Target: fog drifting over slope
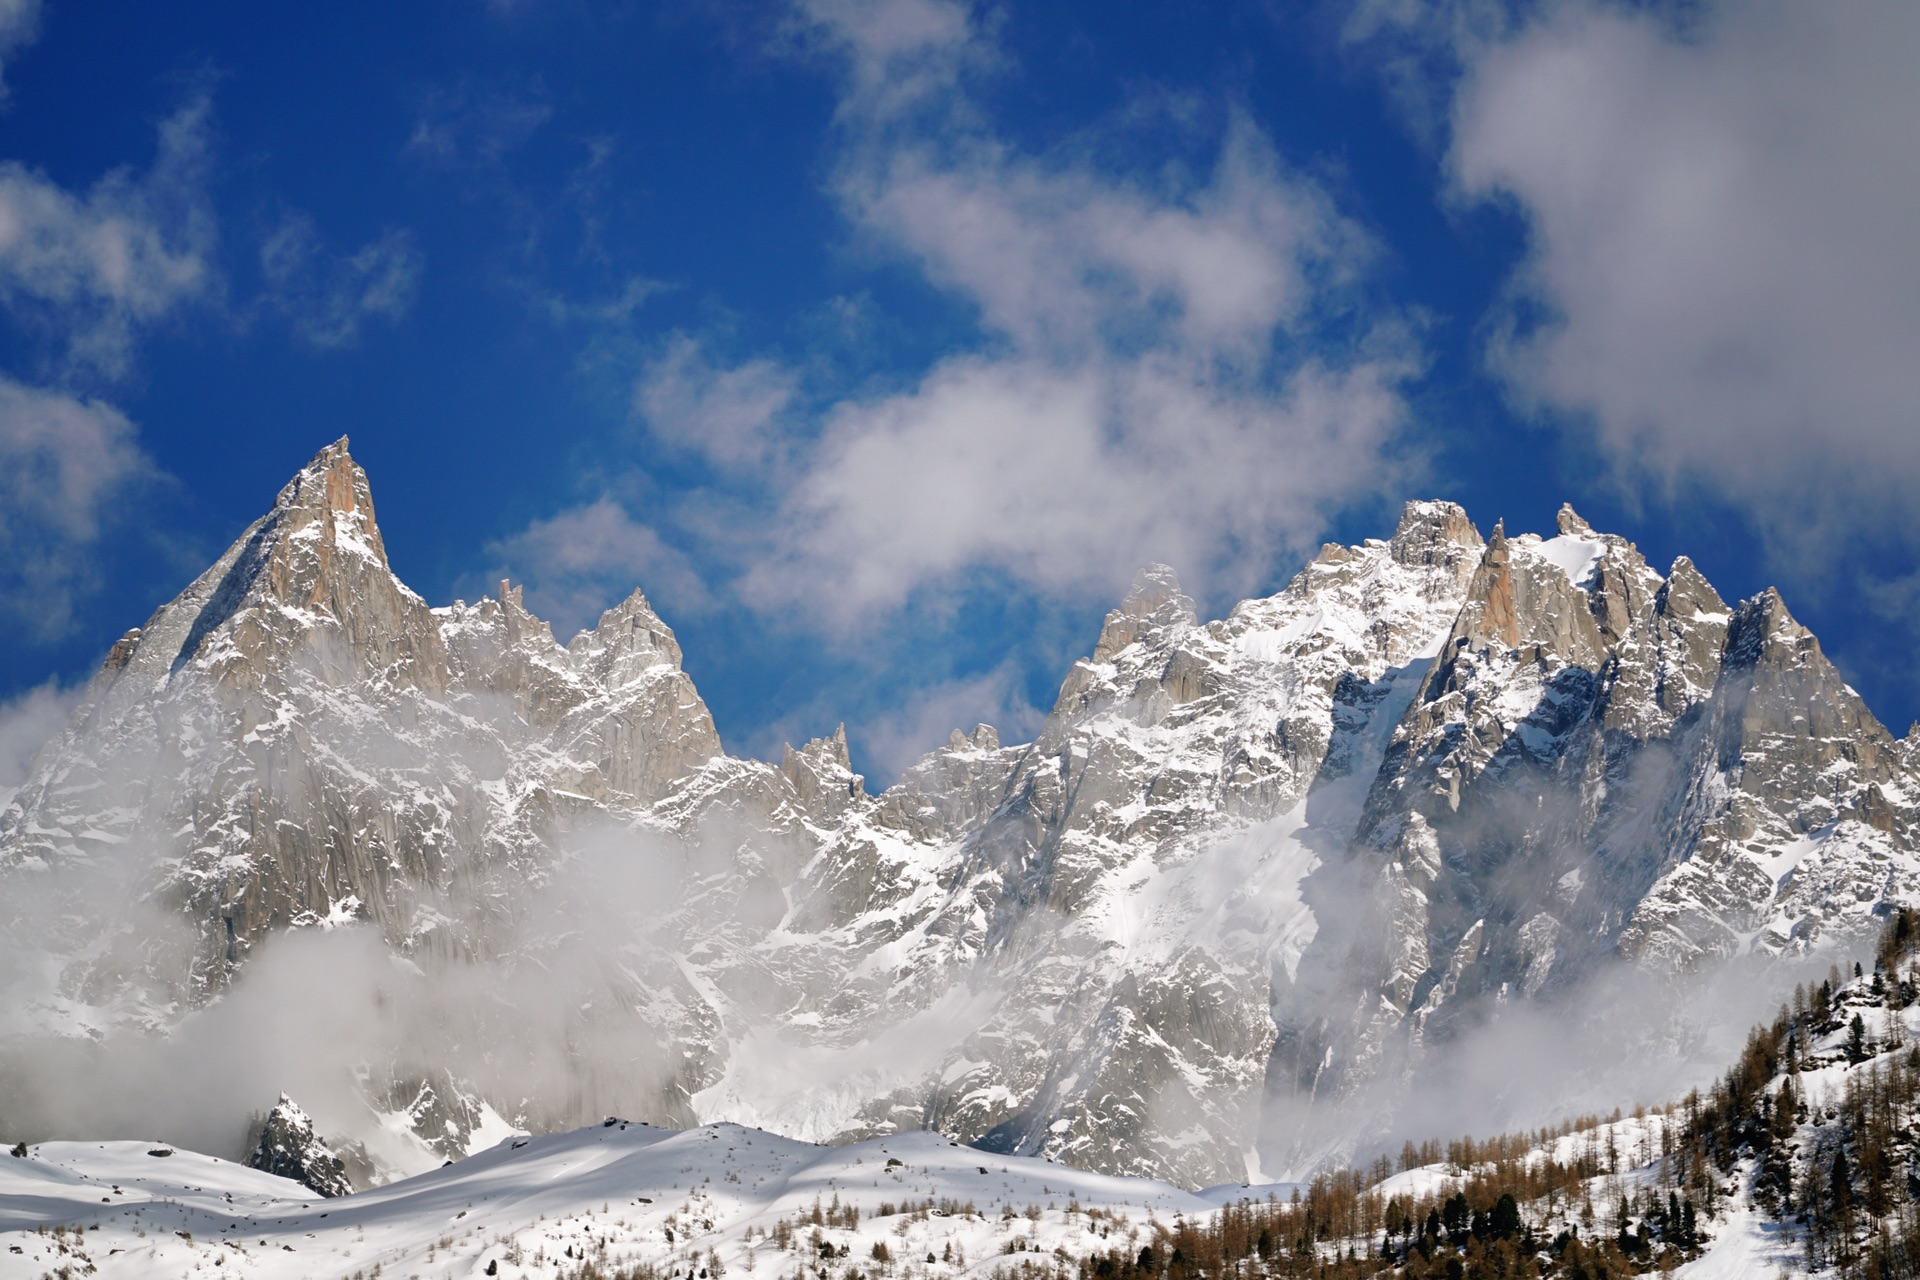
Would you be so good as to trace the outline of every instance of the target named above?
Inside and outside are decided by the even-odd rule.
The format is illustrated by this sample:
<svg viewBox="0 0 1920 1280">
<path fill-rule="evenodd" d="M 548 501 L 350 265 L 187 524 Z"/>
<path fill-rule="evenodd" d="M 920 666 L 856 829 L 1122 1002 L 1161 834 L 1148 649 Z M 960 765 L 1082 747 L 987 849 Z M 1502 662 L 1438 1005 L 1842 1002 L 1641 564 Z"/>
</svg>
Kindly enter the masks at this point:
<svg viewBox="0 0 1920 1280">
<path fill-rule="evenodd" d="M 666 1123 L 733 1118 L 819 1141 L 835 1136 L 864 1099 L 912 1084 L 954 1056 L 1012 995 L 1017 969 L 983 960 L 930 1006 L 882 1002 L 857 1032 L 814 1037 L 794 1029 L 780 983 L 729 991 L 724 1085 L 694 1100 L 680 1083 L 688 1050 L 664 1034 L 673 1021 L 648 1005 L 665 973 L 691 974 L 687 957 L 727 930 L 777 918 L 790 904 L 741 897 L 732 881 L 749 833 L 721 813 L 691 842 L 638 825 L 602 822 L 571 831 L 512 901 L 454 890 L 431 902 L 440 922 L 398 953 L 351 911 L 267 938 L 216 1001 L 195 1010 L 169 981 L 199 945 L 195 923 L 154 896 L 154 877 L 169 855 L 149 841 L 106 847 L 86 864 L 11 876 L 0 953 L 0 984 L 13 1027 L 0 1043 L 0 1129 L 11 1138 L 153 1137 L 224 1155 L 240 1155 L 248 1117 L 287 1091 L 333 1136 L 370 1134 L 369 1083 L 444 1070 L 511 1118 L 535 1127 L 578 1125 L 609 1112 Z M 1358 1095 L 1301 1103 L 1271 1092 L 1258 1134 L 1266 1176 L 1292 1176 L 1411 1137 L 1492 1131 L 1675 1098 L 1721 1071 L 1748 1031 L 1819 958 L 1796 961 L 1748 959 L 1700 973 L 1664 978 L 1616 965 L 1540 1004 L 1513 1001 L 1428 1048 L 1408 1087 L 1392 1072 Z M 360 762 L 431 777 L 501 770 L 488 743 L 449 741 L 436 759 L 373 723 L 311 724 L 313 735 Z M 1329 844 L 1313 903 L 1329 937 L 1369 927 L 1367 887 Z M 1037 909 L 1002 951 L 1040 956 L 1059 921 Z M 1316 1015 L 1333 1021 L 1350 1013 L 1329 988 Z M 828 986 L 802 995 L 812 1007 L 830 1007 L 842 991 Z M 484 865 L 486 850 L 452 850 L 452 865 Z M 1156 1122 L 1177 1128 L 1183 1113 L 1173 1104 Z M 75 1014 L 99 1020 L 79 1034 Z"/>
</svg>

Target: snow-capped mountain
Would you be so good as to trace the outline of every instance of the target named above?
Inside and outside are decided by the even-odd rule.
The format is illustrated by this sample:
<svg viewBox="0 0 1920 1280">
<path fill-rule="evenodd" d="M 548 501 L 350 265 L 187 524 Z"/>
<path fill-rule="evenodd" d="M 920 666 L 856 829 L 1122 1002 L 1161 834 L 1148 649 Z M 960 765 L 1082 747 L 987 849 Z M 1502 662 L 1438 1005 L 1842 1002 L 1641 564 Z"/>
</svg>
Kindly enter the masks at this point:
<svg viewBox="0 0 1920 1280">
<path fill-rule="evenodd" d="M 504 583 L 498 598 L 431 609 L 388 568 L 366 479 L 341 441 L 321 453 L 218 563 L 111 651 L 77 712 L 0 818 L 12 937 L 47 957 L 44 980 L 14 1002 L 15 1029 L 60 1035 L 162 1031 L 231 990 L 283 934 L 374 928 L 411 974 L 460 995 L 376 1062 L 338 1047 L 368 1106 L 368 1150 L 392 1172 L 424 1168 L 490 1143 L 504 1121 L 558 1128 L 613 1110 L 675 1124 L 729 1119 L 820 1142 L 931 1128 L 988 1149 L 1198 1186 L 1258 1176 L 1260 1158 L 1300 1167 L 1377 1131 L 1297 1121 L 1408 1077 L 1437 1049 L 1514 1006 L 1560 1001 L 1612 966 L 1683 975 L 1731 954 L 1791 953 L 1861 935 L 1884 904 L 1917 896 L 1915 754 L 1883 729 L 1772 592 L 1730 608 L 1684 558 L 1661 576 L 1630 546 L 1563 511 L 1557 537 L 1481 535 L 1457 505 L 1410 503 L 1391 539 L 1325 548 L 1280 592 L 1203 623 L 1167 568 L 1145 569 L 1063 687 L 1035 742 L 1008 746 L 988 726 L 955 735 L 877 796 L 851 771 L 844 736 L 811 742 L 775 764 L 727 756 L 668 628 L 638 592 L 564 647 Z"/>
</svg>

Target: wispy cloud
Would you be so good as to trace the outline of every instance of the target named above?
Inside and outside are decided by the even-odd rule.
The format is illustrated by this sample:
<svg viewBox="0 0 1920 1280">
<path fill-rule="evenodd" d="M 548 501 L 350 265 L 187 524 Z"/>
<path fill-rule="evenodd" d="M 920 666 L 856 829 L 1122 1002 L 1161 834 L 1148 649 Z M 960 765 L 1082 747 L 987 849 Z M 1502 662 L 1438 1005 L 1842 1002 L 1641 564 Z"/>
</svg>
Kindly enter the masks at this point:
<svg viewBox="0 0 1920 1280">
<path fill-rule="evenodd" d="M 63 688 L 52 681 L 0 702 L 0 808 L 4 808 L 28 774 L 38 752 L 61 729 L 80 696 L 81 687 Z"/>
<path fill-rule="evenodd" d="M 760 470 L 775 464 L 774 453 L 781 447 L 781 419 L 795 399 L 799 381 L 795 372 L 770 359 L 757 359 L 731 366 L 714 362 L 694 338 L 676 333 L 662 354 L 650 361 L 634 388 L 633 409 L 663 441 L 699 454 L 718 467 L 730 470 Z"/>
<path fill-rule="evenodd" d="M 604 609 L 643 584 L 650 597 L 684 611 L 703 609 L 711 602 L 706 587 L 684 554 L 665 542 L 654 529 L 634 519 L 620 502 L 607 496 L 532 523 L 514 535 L 489 544 L 489 583 L 505 577 L 524 583 L 527 607 L 554 624 L 556 635 L 563 641 L 576 631 L 593 626 Z"/>
<path fill-rule="evenodd" d="M 679 333 L 647 362 L 633 385 L 634 414 L 671 458 L 697 454 L 710 468 L 705 487 L 651 508 L 647 524 L 684 553 L 726 603 L 856 648 L 875 662 L 888 646 L 939 645 L 937 618 L 985 582 L 1059 610 L 1117 598 L 1140 564 L 1169 561 L 1207 598 L 1248 589 L 1318 539 L 1331 512 L 1396 485 L 1389 449 L 1407 413 L 1401 388 L 1422 360 L 1412 328 L 1364 296 L 1376 247 L 1314 181 L 1288 168 L 1257 126 L 1230 114 L 1198 175 L 1175 163 L 1120 171 L 1087 154 L 1023 150 L 996 130 L 974 86 L 1005 69 L 990 16 L 949 0 L 811 0 L 792 9 L 782 46 L 828 69 L 840 92 L 829 143 L 829 186 L 865 259 L 903 265 L 974 316 L 973 331 L 925 366 L 854 383 L 845 370 L 866 368 L 860 327 L 824 326 L 800 350 L 721 356 L 723 338 Z M 1010 676 L 971 672 L 943 692 L 906 693 L 890 711 L 849 693 L 843 713 L 889 769 L 959 725 L 1024 708 L 1009 701 Z"/>
<path fill-rule="evenodd" d="M 31 643 L 49 644 L 70 632 L 77 604 L 96 586 L 96 557 L 105 528 L 141 482 L 158 476 L 124 413 L 83 389 L 110 383 L 126 374 L 139 335 L 186 305 L 218 301 L 217 230 L 207 191 L 210 105 L 198 94 L 161 124 L 155 161 L 144 172 L 118 167 L 78 194 L 18 162 L 0 162 L 0 306 L 39 343 L 42 364 L 36 386 L 0 372 L 0 621 Z M 0 57 L 32 35 L 36 5 L 0 3 Z"/>
<path fill-rule="evenodd" d="M 0 0 L 0 62 L 10 58 L 15 51 L 38 37 L 41 0 Z M 6 91 L 4 84 L 0 82 L 0 101 L 4 101 Z"/>
<path fill-rule="evenodd" d="M 411 309 L 425 261 L 410 232 L 390 229 L 352 253 L 335 254 L 326 250 L 311 216 L 290 210 L 260 248 L 261 271 L 268 288 L 262 303 L 287 318 L 298 336 L 316 348 L 352 346 L 367 319 L 398 321 Z"/>
<path fill-rule="evenodd" d="M 1330 509 L 1375 490 L 1386 478 L 1382 451 L 1405 413 L 1398 386 L 1417 364 L 1414 346 L 1392 321 L 1370 326 L 1346 309 L 1373 247 L 1313 183 L 1287 169 L 1254 125 L 1234 120 L 1206 177 L 1187 181 L 1110 172 L 1084 159 L 1027 154 L 1000 139 L 975 107 L 968 81 L 997 64 L 988 30 L 969 6 L 924 0 L 813 4 L 804 9 L 818 43 L 836 53 L 843 76 L 835 191 L 852 225 L 875 250 L 907 260 L 933 284 L 977 308 L 983 345 L 942 359 L 907 389 L 832 402 L 773 519 L 779 535 L 744 573 L 742 591 L 765 607 L 825 606 L 840 624 L 987 568 L 1045 593 L 1112 594 L 1142 562 L 1171 560 L 1203 590 L 1243 588 L 1318 533 Z"/>
<path fill-rule="evenodd" d="M 108 404 L 22 384 L 0 375 L 0 616 L 11 627 L 44 642 L 68 630 L 77 598 L 92 586 L 94 553 L 109 513 L 135 483 L 156 474 L 127 418 Z"/>
<path fill-rule="evenodd" d="M 507 155 L 519 149 L 554 116 L 554 109 L 537 87 L 527 92 L 509 92 L 497 87 L 484 87 L 470 80 L 434 89 L 426 94 L 406 146 L 408 156 L 445 168 L 477 168 L 495 166 Z"/>
<path fill-rule="evenodd" d="M 119 168 L 101 177 L 85 194 L 76 194 L 17 162 L 0 163 L 0 304 L 62 349 L 63 364 L 70 370 L 116 376 L 125 369 L 135 332 L 189 300 L 209 296 L 219 285 L 213 254 L 217 228 L 206 190 L 210 102 L 203 95 L 188 102 L 161 126 L 156 160 L 144 174 Z"/>
<path fill-rule="evenodd" d="M 1030 741 L 1044 720 L 1045 710 L 1031 704 L 1016 666 L 1008 663 L 974 676 L 945 681 L 915 689 L 899 704 L 852 726 L 866 757 L 881 775 L 879 781 L 885 785 L 957 729 L 968 733 L 978 724 L 990 724 L 1006 743 Z"/>
<path fill-rule="evenodd" d="M 971 115 L 970 104 L 960 92 L 964 75 L 996 65 L 999 53 L 971 5 L 947 0 L 796 0 L 790 32 L 798 40 L 843 61 L 844 72 L 839 119 L 861 130 L 904 123 L 923 127 L 929 122 L 923 113 L 935 113 L 933 123 L 953 123 L 956 116 Z"/>
</svg>

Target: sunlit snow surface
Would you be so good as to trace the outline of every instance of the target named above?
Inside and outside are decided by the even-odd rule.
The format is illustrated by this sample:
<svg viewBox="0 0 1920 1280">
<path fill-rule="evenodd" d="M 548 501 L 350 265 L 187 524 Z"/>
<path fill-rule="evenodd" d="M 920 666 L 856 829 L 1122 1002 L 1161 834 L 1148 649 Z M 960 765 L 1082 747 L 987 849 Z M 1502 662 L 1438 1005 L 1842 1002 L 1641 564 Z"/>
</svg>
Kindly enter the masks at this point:
<svg viewBox="0 0 1920 1280">
<path fill-rule="evenodd" d="M 605 1268 L 647 1261 L 681 1275 L 696 1274 L 715 1254 L 726 1274 L 780 1274 L 819 1254 L 813 1226 L 797 1224 L 818 1204 L 858 1207 L 857 1227 L 820 1227 L 820 1237 L 865 1271 L 875 1242 L 885 1242 L 895 1260 L 932 1279 L 989 1273 L 1020 1255 L 1062 1249 L 1075 1256 L 1130 1244 L 1150 1233 L 1149 1223 L 1209 1212 L 1209 1202 L 1162 1183 L 1097 1175 L 1037 1159 L 989 1155 L 930 1133 L 911 1133 L 843 1147 L 816 1146 L 729 1124 L 678 1131 L 621 1123 L 544 1137 L 514 1138 L 460 1163 L 352 1197 L 324 1201 L 298 1184 L 206 1156 L 147 1142 L 47 1142 L 23 1158 L 0 1159 L 0 1277 L 39 1276 L 66 1264 L 104 1276 L 209 1275 L 293 1277 L 351 1276 L 379 1265 L 388 1275 L 463 1276 L 484 1274 L 491 1263 L 506 1277 L 572 1271 L 590 1258 Z M 791 1251 L 765 1237 L 782 1218 L 797 1225 Z M 932 1212 L 900 1212 L 932 1200 Z M 86 1230 L 53 1234 L 61 1223 Z M 1092 1220 L 1088 1207 L 1114 1214 Z"/>
<path fill-rule="evenodd" d="M 1598 538 L 1583 538 L 1570 534 L 1562 534 L 1551 539 L 1539 540 L 1525 534 L 1515 544 L 1529 546 L 1532 551 L 1562 570 L 1575 587 L 1586 587 L 1606 549 L 1606 543 Z"/>
<path fill-rule="evenodd" d="M 123 1276 L 347 1277 L 373 1274 L 426 1277 L 573 1275 L 592 1262 L 604 1271 L 648 1262 L 670 1277 L 755 1275 L 781 1276 L 820 1265 L 823 1243 L 842 1259 L 833 1269 L 874 1272 L 873 1245 L 886 1244 L 893 1274 L 936 1280 L 988 1277 L 1040 1255 L 1042 1262 L 1138 1248 L 1163 1228 L 1242 1200 L 1291 1199 L 1293 1184 L 1223 1185 L 1193 1195 L 1159 1182 L 1086 1173 L 1040 1159 L 990 1155 L 923 1131 L 838 1148 L 813 1145 L 730 1124 L 678 1131 L 620 1122 L 565 1134 L 511 1138 L 468 1160 L 375 1190 L 329 1201 L 290 1181 L 171 1146 L 146 1142 L 47 1142 L 23 1158 L 0 1158 L 0 1277 L 72 1273 Z M 1797 1241 L 1740 1197 L 1726 1216 L 1709 1222 L 1709 1248 L 1677 1273 L 1698 1280 L 1805 1272 Z M 1625 1188 L 1658 1185 L 1661 1117 L 1630 1117 L 1554 1141 L 1555 1159 L 1612 1145 L 1624 1156 L 1622 1173 L 1590 1182 L 1596 1204 Z M 1375 1189 L 1383 1196 L 1445 1196 L 1458 1188 L 1459 1169 L 1442 1163 L 1399 1172 Z M 814 1207 L 857 1207 L 857 1224 L 813 1226 Z M 1563 1229 L 1574 1221 L 1571 1195 L 1546 1230 Z M 794 1231 L 785 1250 L 772 1233 L 783 1219 Z"/>
</svg>

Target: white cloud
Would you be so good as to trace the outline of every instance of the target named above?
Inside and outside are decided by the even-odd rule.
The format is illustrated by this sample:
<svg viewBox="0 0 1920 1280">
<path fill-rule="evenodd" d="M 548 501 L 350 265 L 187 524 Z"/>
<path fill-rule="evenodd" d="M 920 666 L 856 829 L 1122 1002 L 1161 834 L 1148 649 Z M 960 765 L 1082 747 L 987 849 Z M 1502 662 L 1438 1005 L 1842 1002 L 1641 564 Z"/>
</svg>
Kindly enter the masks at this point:
<svg viewBox="0 0 1920 1280">
<path fill-rule="evenodd" d="M 818 41 L 845 58 L 847 75 L 839 115 L 864 129 L 891 122 L 929 104 L 949 111 L 964 105 L 951 96 L 963 71 L 993 63 L 993 50 L 978 30 L 971 7 L 951 0 L 797 0 L 796 17 L 803 38 Z"/>
<path fill-rule="evenodd" d="M 1398 485 L 1385 450 L 1406 412 L 1399 386 L 1417 367 L 1416 343 L 1397 322 L 1373 323 L 1354 304 L 1373 247 L 1314 184 L 1285 168 L 1264 136 L 1244 120 L 1229 124 L 1211 166 L 1194 176 L 1174 164 L 1120 174 L 1084 157 L 1023 152 L 990 129 L 967 86 L 1000 64 L 989 33 L 968 6 L 932 0 L 810 0 L 795 11 L 800 44 L 832 58 L 841 75 L 830 181 L 863 253 L 904 262 L 978 315 L 974 334 L 925 368 L 833 397 L 822 388 L 859 334 L 839 329 L 803 357 L 720 362 L 697 339 L 678 334 L 636 379 L 632 404 L 659 444 L 703 454 L 716 470 L 711 487 L 650 509 L 645 530 L 610 500 L 563 513 L 505 541 L 535 594 L 562 580 L 578 583 L 580 613 L 640 583 L 671 597 L 675 575 L 698 581 L 674 544 L 766 625 L 825 631 L 861 661 L 767 732 L 850 720 L 864 757 L 888 772 L 978 719 L 1019 737 L 1038 721 L 1009 669 L 893 695 L 884 674 L 901 654 L 923 676 L 961 602 L 984 590 L 1049 622 L 1120 593 L 1142 563 L 1174 562 L 1200 595 L 1246 590 L 1317 540 L 1334 508 Z M 592 570 L 568 575 L 575 544 L 623 549 L 577 554 Z"/>
<path fill-rule="evenodd" d="M 38 752 L 62 727 L 81 694 L 81 687 L 62 689 L 57 683 L 50 681 L 0 703 L 0 808 L 4 808 L 27 775 Z"/>
<path fill-rule="evenodd" d="M 213 289 L 215 222 L 205 191 L 208 101 L 200 96 L 162 124 L 156 161 L 144 175 L 120 168 L 100 178 L 84 196 L 75 195 L 18 162 L 0 163 L 0 303 L 63 343 L 71 364 L 116 375 L 125 366 L 134 329 Z"/>
<path fill-rule="evenodd" d="M 836 191 L 853 225 L 878 251 L 907 258 L 935 284 L 977 306 L 985 348 L 941 360 L 909 389 L 848 399 L 829 409 L 782 492 L 766 548 L 742 580 L 748 598 L 769 609 L 806 605 L 842 623 L 983 568 L 1002 571 L 1041 591 L 1103 595 L 1119 590 L 1141 562 L 1172 560 L 1204 591 L 1256 582 L 1278 554 L 1313 539 L 1331 508 L 1385 484 L 1381 449 L 1404 413 L 1396 385 L 1412 368 L 1406 340 L 1338 338 L 1327 320 L 1370 253 L 1366 240 L 1311 183 L 1285 170 L 1264 138 L 1243 120 L 1230 127 L 1212 172 L 1202 180 L 1132 179 L 1080 161 L 1025 155 L 982 126 L 964 87 L 969 74 L 993 64 L 993 50 L 968 6 L 925 0 L 819 1 L 806 7 L 816 38 L 839 52 L 845 72 Z"/>
<path fill-rule="evenodd" d="M 1150 190 L 1079 167 L 1050 165 L 1011 154 L 984 141 L 957 159 L 924 147 L 906 148 L 848 174 L 842 190 L 860 226 L 912 253 L 931 278 L 978 303 L 984 323 L 1026 348 L 1067 356 L 1142 340 L 1176 345 L 1214 356 L 1258 358 L 1277 329 L 1299 317 L 1311 300 L 1310 268 L 1343 266 L 1364 254 L 1364 243 L 1310 184 L 1286 177 L 1263 137 L 1242 121 L 1230 132 L 1211 181 L 1193 191 L 1170 193 Z"/>
<path fill-rule="evenodd" d="M 13 52 L 37 38 L 39 26 L 40 0 L 0 0 L 0 59 L 8 58 Z M 6 88 L 0 84 L 0 98 L 4 98 Z"/>
<path fill-rule="evenodd" d="M 39 640 L 59 636 L 69 625 L 76 596 L 90 583 L 92 555 L 100 536 L 103 518 L 132 482 L 153 474 L 150 462 L 138 446 L 132 424 L 112 406 L 18 383 L 0 375 L 0 616 Z"/>
<path fill-rule="evenodd" d="M 1590 4 L 1561 5 L 1476 56 L 1454 102 L 1451 171 L 1465 199 L 1510 201 L 1527 219 L 1531 248 L 1493 354 L 1497 368 L 1526 400 L 1591 420 L 1610 453 L 1634 476 L 1704 479 L 1756 511 L 1763 523 L 1820 514 L 1910 485 L 1920 474 L 1920 271 L 1920 83 L 1911 61 L 1920 44 L 1920 8 L 1904 3 L 1806 5 L 1772 0 L 1691 9 L 1680 22 L 1646 10 Z"/>
<path fill-rule="evenodd" d="M 436 88 L 428 93 L 405 149 L 409 155 L 445 168 L 476 168 L 496 165 L 522 146 L 554 116 L 554 108 L 537 96 L 529 97 L 487 89 L 468 81 L 449 87 Z"/>
<path fill-rule="evenodd" d="M 603 326 L 619 326 L 627 324 L 654 296 L 672 288 L 664 282 L 643 276 L 631 276 L 616 292 L 596 298 L 574 298 L 554 291 L 537 295 L 537 306 L 556 324 L 578 323 Z"/>
<path fill-rule="evenodd" d="M 217 292 L 214 219 L 206 194 L 208 102 L 203 95 L 186 104 L 160 126 L 156 158 L 148 170 L 114 169 L 78 195 L 17 162 L 0 162 L 0 306 L 57 350 L 62 379 L 82 382 L 124 373 L 136 334 L 180 306 Z M 49 642 L 68 632 L 77 600 L 93 587 L 102 526 L 137 481 L 156 475 L 127 418 L 111 405 L 54 387 L 32 387 L 0 373 L 0 620 L 34 642 Z M 0 2 L 0 57 L 33 35 L 37 5 Z"/>
<path fill-rule="evenodd" d="M 1004 744 L 1028 741 L 1037 734 L 1046 712 L 1028 701 L 1018 670 L 1010 663 L 972 677 L 942 682 L 914 690 L 903 703 L 852 727 L 850 737 L 880 775 L 875 782 L 888 786 L 899 774 L 927 753 L 945 743 L 955 728 L 969 734 L 978 723 L 992 724 Z"/>
<path fill-rule="evenodd" d="M 509 577 L 524 584 L 526 604 L 531 611 L 554 624 L 556 636 L 564 640 L 578 630 L 593 626 L 603 610 L 643 584 L 652 602 L 669 602 L 683 610 L 704 607 L 710 600 L 706 589 L 683 555 L 661 539 L 654 529 L 637 521 L 615 499 L 603 497 L 593 502 L 569 508 L 550 518 L 534 521 L 518 533 L 490 544 L 486 551 L 495 566 L 489 578 Z"/>
<path fill-rule="evenodd" d="M 677 333 L 660 356 L 650 362 L 634 389 L 634 408 L 657 436 L 679 447 L 700 453 L 723 468 L 758 468 L 769 464 L 777 444 L 779 419 L 797 393 L 797 376 L 771 360 L 760 359 L 729 367 L 716 366 L 693 338 Z"/>
<path fill-rule="evenodd" d="M 779 520 L 786 540 L 744 578 L 749 596 L 766 604 L 809 603 L 853 613 L 901 604 L 915 587 L 952 581 L 972 568 L 991 565 L 1040 590 L 1113 594 L 1139 565 L 1160 560 L 1179 564 L 1195 583 L 1239 589 L 1249 585 L 1280 548 L 1314 536 L 1330 501 L 1363 491 L 1382 478 L 1378 449 L 1402 413 L 1393 363 L 1343 370 L 1303 367 L 1276 396 L 1215 384 L 1192 359 L 1161 353 L 1063 368 L 1039 359 L 954 359 L 946 362 L 910 393 L 843 406 L 833 416 L 814 466 L 789 495 Z"/>
<path fill-rule="evenodd" d="M 260 251 L 262 273 L 269 286 L 268 303 L 288 317 L 298 335 L 313 346 L 324 348 L 348 346 L 358 340 L 361 324 L 370 317 L 398 321 L 411 307 L 424 261 L 409 232 L 390 229 L 351 255 L 331 255 L 324 247 L 311 217 L 296 211 L 285 214 L 278 229 L 263 242 Z"/>
</svg>

